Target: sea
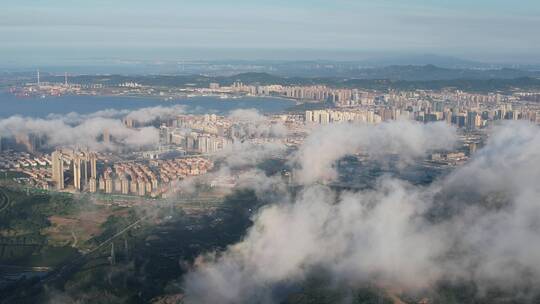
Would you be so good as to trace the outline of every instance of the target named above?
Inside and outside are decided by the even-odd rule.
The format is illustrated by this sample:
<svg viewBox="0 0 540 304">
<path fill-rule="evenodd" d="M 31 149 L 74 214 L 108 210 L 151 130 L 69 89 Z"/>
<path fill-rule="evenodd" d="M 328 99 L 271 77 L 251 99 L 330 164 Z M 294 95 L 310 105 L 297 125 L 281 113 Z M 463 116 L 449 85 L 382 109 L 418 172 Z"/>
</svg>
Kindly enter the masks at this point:
<svg viewBox="0 0 540 304">
<path fill-rule="evenodd" d="M 295 106 L 295 102 L 291 100 L 267 97 L 221 98 L 217 96 L 205 96 L 189 97 L 170 100 L 165 100 L 157 98 L 145 97 L 90 96 L 76 95 L 36 97 L 21 98 L 8 93 L 0 93 L 0 118 L 5 118 L 16 115 L 28 117 L 45 118 L 52 114 L 67 114 L 73 112 L 81 114 L 88 114 L 107 109 L 124 110 L 135 110 L 143 108 L 159 106 L 173 106 L 180 105 L 185 107 L 186 113 L 195 114 L 211 113 L 221 115 L 225 115 L 236 109 L 255 109 L 264 114 L 276 114 Z"/>
</svg>

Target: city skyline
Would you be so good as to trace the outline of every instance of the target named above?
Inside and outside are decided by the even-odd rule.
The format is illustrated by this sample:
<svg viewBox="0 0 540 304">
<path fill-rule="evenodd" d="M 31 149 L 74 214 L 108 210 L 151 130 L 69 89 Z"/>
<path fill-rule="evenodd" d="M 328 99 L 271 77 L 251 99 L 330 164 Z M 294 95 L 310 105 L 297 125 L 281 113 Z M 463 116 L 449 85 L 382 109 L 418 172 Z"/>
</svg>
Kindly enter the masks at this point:
<svg viewBox="0 0 540 304">
<path fill-rule="evenodd" d="M 193 59 L 326 59 L 345 60 L 370 58 L 377 55 L 432 54 L 446 55 L 485 62 L 524 63 L 539 63 L 540 38 L 534 32 L 540 25 L 540 4 L 531 0 L 521 0 L 511 4 L 504 1 L 430 1 L 416 0 L 407 2 L 386 0 L 375 3 L 364 1 L 309 1 L 298 1 L 291 3 L 284 1 L 201 1 L 196 3 L 185 1 L 162 1 L 147 3 L 140 1 L 92 1 L 88 3 L 72 3 L 68 1 L 35 1 L 26 0 L 3 5 L 0 15 L 0 38 L 3 43 L 0 65 L 46 62 L 50 64 L 101 58 L 164 60 Z"/>
</svg>

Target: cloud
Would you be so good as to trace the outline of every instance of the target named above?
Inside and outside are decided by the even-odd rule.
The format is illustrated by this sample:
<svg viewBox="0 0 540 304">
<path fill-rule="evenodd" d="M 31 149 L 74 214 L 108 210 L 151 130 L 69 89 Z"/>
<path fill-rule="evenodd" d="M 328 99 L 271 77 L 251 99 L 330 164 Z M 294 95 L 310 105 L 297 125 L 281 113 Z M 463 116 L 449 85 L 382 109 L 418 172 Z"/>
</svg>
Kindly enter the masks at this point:
<svg viewBox="0 0 540 304">
<path fill-rule="evenodd" d="M 357 153 L 366 153 L 376 159 L 392 153 L 398 154 L 401 160 L 405 162 L 424 155 L 427 151 L 437 149 L 449 149 L 456 143 L 456 130 L 443 123 L 422 124 L 408 121 L 396 121 L 375 125 L 351 123 L 344 123 L 327 125 L 314 130 L 305 141 L 295 156 L 293 162 L 299 164 L 300 169 L 295 173 L 296 180 L 303 185 L 319 181 L 336 179 L 337 173 L 333 167 L 334 163 L 343 157 Z"/>
<path fill-rule="evenodd" d="M 127 128 L 121 121 L 121 117 L 128 117 L 143 123 L 147 123 L 159 119 L 166 119 L 182 113 L 183 109 L 177 106 L 168 108 L 159 106 L 159 107 L 144 108 L 135 111 L 119 110 L 106 110 L 88 114 L 70 113 L 62 116 L 56 115 L 50 115 L 45 119 L 15 116 L 0 120 L 0 137 L 10 137 L 22 135 L 33 135 L 46 138 L 46 144 L 51 147 L 62 146 L 81 146 L 100 151 L 116 149 L 145 147 L 157 144 L 159 140 L 159 131 L 153 127 L 145 127 L 138 129 Z M 109 133 L 113 140 L 109 143 L 100 140 L 104 132 Z"/>
<path fill-rule="evenodd" d="M 259 122 L 263 122 L 267 121 L 267 117 L 261 114 L 255 109 L 236 109 L 238 110 L 234 110 L 229 113 L 229 118 L 235 120 L 239 121 L 256 123 Z"/>
<path fill-rule="evenodd" d="M 199 270 L 186 276 L 186 295 L 190 303 L 214 303 L 220 299 L 220 303 L 231 303 L 272 302 L 273 288 L 288 281 L 302 281 L 312 268 L 323 266 L 330 270 L 333 275 L 343 280 L 365 280 L 372 275 L 382 279 L 411 284 L 419 279 L 428 280 L 433 269 L 430 258 L 436 244 L 431 243 L 430 233 L 417 233 L 418 227 L 422 226 L 423 219 L 411 220 L 417 210 L 414 206 L 416 195 L 407 192 L 404 185 L 396 181 L 385 181 L 377 191 L 345 195 L 341 197 L 325 186 L 311 186 L 304 190 L 294 203 L 275 204 L 262 210 L 254 219 L 255 223 L 242 242 L 232 246 L 218 258 L 206 257 L 209 261 L 199 266 Z M 408 256 L 406 252 L 415 252 L 414 257 Z M 384 195 L 382 190 L 388 190 L 390 194 Z"/>
<path fill-rule="evenodd" d="M 231 169 L 235 169 L 247 167 L 252 167 L 267 159 L 272 158 L 285 157 L 285 153 L 287 148 L 282 139 L 287 135 L 287 129 L 283 124 L 271 121 L 265 116 L 253 109 L 241 109 L 232 111 L 228 118 L 234 122 L 233 127 L 233 141 L 226 145 L 223 150 L 219 151 L 217 157 L 223 160 L 225 166 Z"/>
<path fill-rule="evenodd" d="M 55 120 L 61 120 L 68 124 L 79 124 L 84 121 L 93 118 L 113 118 L 117 119 L 128 118 L 144 124 L 151 122 L 157 119 L 161 119 L 163 120 L 176 117 L 176 116 L 185 113 L 185 108 L 181 105 L 173 105 L 175 106 L 166 107 L 160 106 L 143 108 L 135 110 L 120 109 L 107 109 L 87 114 L 80 114 L 76 112 L 72 112 L 65 114 L 49 114 L 46 119 Z"/>
<path fill-rule="evenodd" d="M 282 142 L 278 141 L 256 142 L 247 141 L 245 142 L 240 142 L 236 141 L 236 142 L 229 144 L 224 150 L 219 152 L 218 157 L 223 158 L 227 166 L 234 168 L 239 168 L 253 166 L 269 158 L 276 158 L 284 155 L 286 147 Z"/>
<path fill-rule="evenodd" d="M 282 138 L 286 136 L 288 132 L 287 128 L 280 122 L 276 121 L 272 121 L 254 109 L 240 109 L 232 111 L 229 115 L 229 118 L 235 122 L 234 129 L 234 136 L 241 139 L 250 138 L 270 137 L 273 138 Z"/>
<path fill-rule="evenodd" d="M 184 107 L 179 105 L 168 107 L 159 106 L 155 107 L 143 108 L 138 110 L 132 111 L 125 117 L 135 120 L 141 123 L 146 123 L 151 122 L 157 119 L 161 119 L 163 120 L 173 118 L 180 114 L 184 113 Z"/>
<path fill-rule="evenodd" d="M 187 275 L 184 282 L 187 303 L 278 303 L 274 291 L 281 284 L 302 281 L 313 269 L 324 268 L 337 282 L 374 282 L 407 290 L 427 289 L 441 279 L 458 280 L 471 280 L 482 288 L 493 286 L 515 292 L 535 289 L 540 282 L 540 182 L 540 131 L 537 126 L 523 123 L 506 125 L 495 129 L 486 146 L 467 164 L 428 186 L 416 186 L 394 178 L 382 177 L 373 189 L 354 192 L 336 192 L 328 187 L 309 184 L 293 199 L 263 207 L 253 218 L 254 224 L 241 241 L 220 252 L 201 256 L 196 263 L 196 269 Z M 408 147 L 414 143 L 432 144 L 430 135 L 411 127 L 418 137 L 397 143 L 377 143 L 382 149 Z M 369 136 L 381 135 L 380 131 L 371 129 Z M 392 134 L 399 135 L 391 126 L 384 126 Z M 415 148 L 413 155 L 422 152 L 422 148 Z M 323 141 L 325 145 L 334 143 Z"/>
<path fill-rule="evenodd" d="M 286 195 L 286 191 L 282 184 L 281 177 L 267 175 L 256 167 L 267 159 L 286 157 L 287 148 L 281 137 L 276 137 L 272 130 L 268 128 L 270 124 L 277 126 L 277 124 L 271 123 L 267 117 L 252 109 L 232 111 L 228 118 L 234 121 L 237 138 L 225 145 L 223 149 L 216 153 L 215 157 L 219 166 L 219 170 L 200 176 L 190 177 L 178 182 L 170 189 L 174 193 L 195 195 L 200 185 L 213 185 L 225 183 L 229 186 L 234 186 L 238 189 L 252 189 L 260 199 L 268 201 L 278 195 Z M 269 195 L 270 191 L 274 195 Z M 285 130 L 285 126 L 281 125 Z"/>
<path fill-rule="evenodd" d="M 257 169 L 252 169 L 239 174 L 237 182 L 237 189 L 249 189 L 254 191 L 259 200 L 266 202 L 273 202 L 286 201 L 289 197 L 288 188 L 280 174 L 269 176 L 261 170 Z"/>
</svg>

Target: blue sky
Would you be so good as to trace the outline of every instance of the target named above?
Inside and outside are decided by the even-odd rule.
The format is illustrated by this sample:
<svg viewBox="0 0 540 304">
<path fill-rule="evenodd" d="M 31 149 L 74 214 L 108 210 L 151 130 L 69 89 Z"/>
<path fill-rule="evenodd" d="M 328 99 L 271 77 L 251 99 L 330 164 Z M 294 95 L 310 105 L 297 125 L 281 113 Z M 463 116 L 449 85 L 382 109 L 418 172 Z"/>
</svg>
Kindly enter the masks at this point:
<svg viewBox="0 0 540 304">
<path fill-rule="evenodd" d="M 540 61 L 540 0 L 392 0 L 334 0 L 330 1 L 312 0 L 199 0 L 195 1 L 171 0 L 2 0 L 0 7 L 0 62 L 26 60 L 97 57 L 116 57 L 128 59 L 174 59 L 201 56 L 219 58 L 248 56 L 266 58 L 285 50 L 317 50 L 325 57 L 339 56 L 340 52 L 376 53 L 380 52 L 399 53 L 432 53 L 456 56 L 486 61 L 503 61 L 507 62 Z M 302 58 L 302 52 L 288 52 L 289 56 Z"/>
</svg>

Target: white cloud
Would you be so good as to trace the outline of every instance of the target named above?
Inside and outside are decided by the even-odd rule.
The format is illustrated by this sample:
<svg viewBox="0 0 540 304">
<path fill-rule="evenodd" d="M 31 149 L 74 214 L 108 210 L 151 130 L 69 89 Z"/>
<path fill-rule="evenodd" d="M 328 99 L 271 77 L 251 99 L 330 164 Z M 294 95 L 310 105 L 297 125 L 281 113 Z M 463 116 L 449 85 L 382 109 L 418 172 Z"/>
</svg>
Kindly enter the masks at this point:
<svg viewBox="0 0 540 304">
<path fill-rule="evenodd" d="M 374 282 L 411 291 L 430 286 L 440 279 L 461 279 L 474 281 L 479 287 L 494 286 L 508 290 L 525 291 L 540 285 L 540 182 L 540 133 L 537 126 L 526 124 L 510 124 L 497 129 L 486 146 L 468 164 L 429 186 L 416 186 L 384 176 L 373 189 L 355 192 L 337 193 L 327 187 L 308 185 L 293 201 L 270 205 L 261 209 L 254 217 L 254 225 L 241 241 L 219 254 L 211 253 L 198 259 L 195 270 L 186 276 L 185 285 L 187 303 L 274 303 L 280 300 L 273 298 L 273 288 L 284 282 L 301 282 L 310 271 L 318 267 L 326 269 L 337 282 Z"/>
<path fill-rule="evenodd" d="M 295 173 L 295 177 L 299 183 L 307 184 L 323 180 L 331 180 L 336 178 L 337 173 L 333 166 L 336 161 L 345 156 L 361 152 L 366 153 L 375 158 L 394 153 L 398 154 L 401 160 L 406 162 L 414 158 L 423 156 L 426 152 L 432 149 L 449 149 L 455 144 L 456 138 L 455 130 L 444 123 L 423 124 L 407 121 L 396 121 L 374 125 L 350 123 L 333 124 L 321 127 L 312 132 L 301 147 L 294 158 L 294 162 L 300 164 L 300 169 Z"/>
</svg>

